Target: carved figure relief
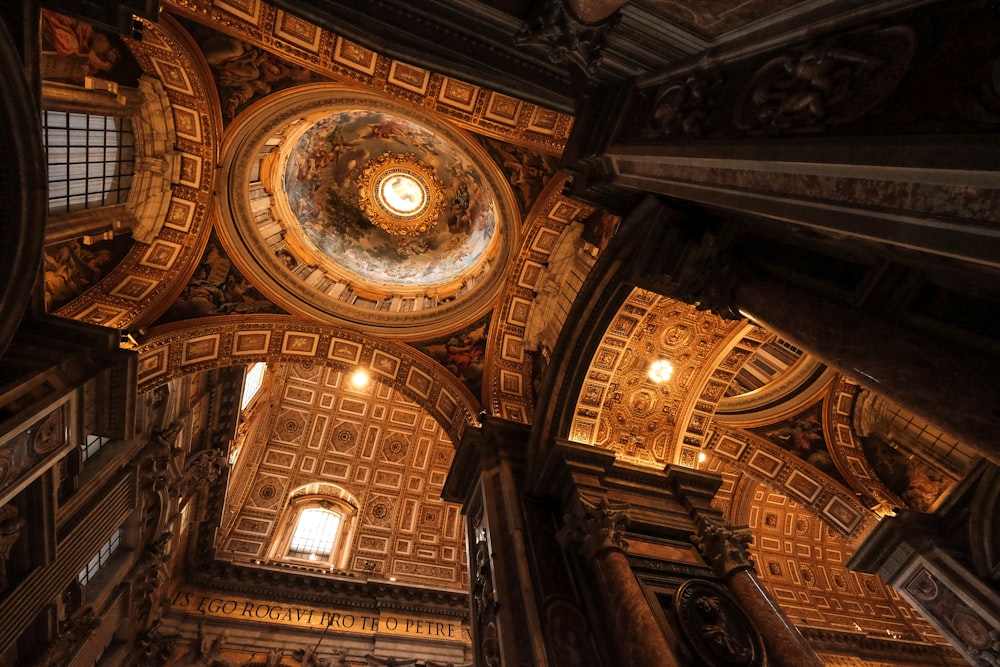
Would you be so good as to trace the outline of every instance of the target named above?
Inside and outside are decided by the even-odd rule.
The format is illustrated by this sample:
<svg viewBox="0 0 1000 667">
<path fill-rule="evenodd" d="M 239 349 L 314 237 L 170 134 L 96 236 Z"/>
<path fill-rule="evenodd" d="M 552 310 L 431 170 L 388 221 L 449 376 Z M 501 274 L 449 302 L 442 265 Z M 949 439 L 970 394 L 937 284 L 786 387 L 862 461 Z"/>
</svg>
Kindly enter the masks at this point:
<svg viewBox="0 0 1000 667">
<path fill-rule="evenodd" d="M 753 77 L 743 92 L 735 113 L 735 124 L 741 129 L 763 134 L 773 134 L 822 131 L 826 126 L 846 123 L 859 118 L 888 96 L 897 86 L 908 68 L 916 47 L 916 35 L 909 27 L 897 26 L 883 29 L 869 29 L 831 38 L 813 47 L 803 47 L 767 62 Z"/>
<path fill-rule="evenodd" d="M 128 86 L 136 86 L 140 71 L 134 57 L 120 37 L 96 28 L 89 22 L 47 10 L 42 10 L 40 31 L 42 55 L 42 75 L 45 79 L 82 86 L 87 77 L 95 77 L 112 81 Z"/>
<path fill-rule="evenodd" d="M 224 119 L 227 123 L 251 103 L 273 92 L 302 83 L 323 80 L 321 76 L 241 40 L 189 21 L 183 21 L 185 26 L 197 40 L 210 67 L 220 95 Z"/>
<path fill-rule="evenodd" d="M 135 652 L 133 653 L 136 667 L 160 667 L 165 664 L 172 652 L 177 639 L 177 635 L 165 635 L 161 633 L 159 628 L 160 622 L 159 619 L 153 621 L 148 630 L 137 634 Z"/>
<path fill-rule="evenodd" d="M 578 610 L 566 602 L 560 601 L 553 604 L 546 613 L 547 625 L 551 639 L 553 652 L 558 664 L 568 667 L 589 667 L 595 664 L 598 652 L 586 622 Z"/>
<path fill-rule="evenodd" d="M 100 624 L 100 619 L 95 613 L 93 606 L 88 606 L 78 610 L 60 623 L 60 631 L 43 655 L 36 664 L 40 667 L 55 667 L 67 664 L 80 645 L 94 634 Z"/>
<path fill-rule="evenodd" d="M 213 231 L 201 260 L 190 281 L 158 323 L 162 324 L 183 319 L 218 315 L 260 313 L 282 313 L 283 311 L 272 303 L 254 287 L 233 264 Z"/>
<path fill-rule="evenodd" d="M 222 651 L 228 637 L 226 630 L 211 638 L 206 634 L 204 623 L 199 623 L 197 642 L 186 655 L 180 664 L 201 667 L 230 667 L 230 662 L 222 657 Z"/>
<path fill-rule="evenodd" d="M 305 647 L 300 649 L 295 650 L 292 655 L 299 663 L 300 667 L 330 667 L 330 660 L 319 657 L 314 647 Z"/>
<path fill-rule="evenodd" d="M 953 643 L 973 664 L 988 667 L 1000 667 L 1000 633 L 981 618 L 977 612 L 962 599 L 944 582 L 939 582 L 931 570 L 921 566 L 902 586 L 901 590 L 912 603 L 926 616 L 936 618 L 939 626 L 950 636 Z"/>
<path fill-rule="evenodd" d="M 760 637 L 749 619 L 736 602 L 720 587 L 710 582 L 701 580 L 690 580 L 679 588 L 674 598 L 674 606 L 682 633 L 701 665 L 708 667 L 754 667 L 763 664 L 763 651 Z"/>
<path fill-rule="evenodd" d="M 658 89 L 653 95 L 644 126 L 640 130 L 640 135 L 650 139 L 662 137 L 681 137 L 696 138 L 701 137 L 707 132 L 706 121 L 714 108 L 716 94 L 722 82 L 722 77 L 717 73 L 699 72 L 684 79 L 669 82 Z"/>
</svg>

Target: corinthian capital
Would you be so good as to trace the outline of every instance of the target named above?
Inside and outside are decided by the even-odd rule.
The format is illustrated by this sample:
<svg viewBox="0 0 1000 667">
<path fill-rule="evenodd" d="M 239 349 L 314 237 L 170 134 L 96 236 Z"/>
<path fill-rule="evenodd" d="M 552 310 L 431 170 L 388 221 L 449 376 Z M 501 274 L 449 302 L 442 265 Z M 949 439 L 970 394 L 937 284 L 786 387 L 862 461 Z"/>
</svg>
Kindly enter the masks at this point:
<svg viewBox="0 0 1000 667">
<path fill-rule="evenodd" d="M 556 537 L 563 546 L 574 546 L 580 549 L 585 557 L 591 558 L 604 551 L 612 549 L 624 550 L 627 546 L 623 536 L 629 520 L 627 515 L 628 505 L 623 503 L 613 503 L 605 498 L 595 504 L 583 499 L 578 502 L 572 511 L 565 516 L 565 526 Z"/>
<path fill-rule="evenodd" d="M 699 550 L 704 559 L 712 568 L 715 574 L 721 578 L 726 577 L 737 571 L 754 569 L 754 563 L 749 553 L 749 546 L 753 538 L 749 529 L 745 527 L 730 527 L 720 522 L 710 520 L 701 516 L 697 521 L 698 529 L 692 540 Z"/>
</svg>

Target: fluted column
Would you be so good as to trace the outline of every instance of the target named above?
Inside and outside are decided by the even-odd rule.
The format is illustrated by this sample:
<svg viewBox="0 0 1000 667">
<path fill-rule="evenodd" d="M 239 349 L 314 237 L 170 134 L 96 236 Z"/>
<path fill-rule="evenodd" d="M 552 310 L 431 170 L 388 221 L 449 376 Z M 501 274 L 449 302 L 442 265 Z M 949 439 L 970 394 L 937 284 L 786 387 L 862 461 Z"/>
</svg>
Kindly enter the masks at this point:
<svg viewBox="0 0 1000 667">
<path fill-rule="evenodd" d="M 647 667 L 651 665 L 662 667 L 676 667 L 678 662 L 655 618 L 625 555 L 624 531 L 628 521 L 625 505 L 612 503 L 604 499 L 595 504 L 581 499 L 566 517 L 566 524 L 557 537 L 564 547 L 575 548 L 594 575 L 596 587 L 603 602 L 620 665 L 624 667 Z"/>
<path fill-rule="evenodd" d="M 762 586 L 756 576 L 753 562 L 748 553 L 748 547 L 753 538 L 747 529 L 731 529 L 721 522 L 700 517 L 694 541 L 705 560 L 712 568 L 715 574 L 726 581 L 729 590 L 752 621 L 760 634 L 770 659 L 769 663 L 777 667 L 822 667 L 822 662 L 799 631 Z"/>
</svg>

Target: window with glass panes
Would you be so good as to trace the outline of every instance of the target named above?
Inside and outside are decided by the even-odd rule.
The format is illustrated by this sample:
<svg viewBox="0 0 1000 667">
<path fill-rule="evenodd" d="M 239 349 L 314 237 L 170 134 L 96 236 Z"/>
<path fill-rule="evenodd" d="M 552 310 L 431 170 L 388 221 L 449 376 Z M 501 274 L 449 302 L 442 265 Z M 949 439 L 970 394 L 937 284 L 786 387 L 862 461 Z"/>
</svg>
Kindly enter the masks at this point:
<svg viewBox="0 0 1000 667">
<path fill-rule="evenodd" d="M 288 555 L 297 558 L 307 558 L 314 559 L 319 556 L 326 557 L 331 554 L 337 535 L 341 520 L 341 516 L 328 510 L 313 507 L 303 510 L 299 516 L 293 536 L 290 543 Z"/>
<path fill-rule="evenodd" d="M 119 203 L 127 200 L 134 170 L 134 140 L 130 121 L 125 118 L 46 110 L 42 112 L 43 130 L 48 165 L 49 213 L 58 213 Z"/>
<path fill-rule="evenodd" d="M 78 579 L 82 585 L 88 584 L 93 578 L 102 566 L 106 564 L 121 545 L 122 536 L 124 531 L 120 526 L 101 547 L 98 551 L 81 570 L 78 575 Z"/>
<path fill-rule="evenodd" d="M 95 454 L 111 440 L 111 438 L 91 434 L 87 436 L 84 442 L 81 446 L 81 462 L 85 462 Z"/>
<path fill-rule="evenodd" d="M 241 410 L 245 409 L 249 404 L 262 386 L 264 376 L 266 369 L 266 363 L 262 362 L 258 362 L 251 365 L 247 371 L 245 376 L 244 385 L 241 403 Z"/>
</svg>

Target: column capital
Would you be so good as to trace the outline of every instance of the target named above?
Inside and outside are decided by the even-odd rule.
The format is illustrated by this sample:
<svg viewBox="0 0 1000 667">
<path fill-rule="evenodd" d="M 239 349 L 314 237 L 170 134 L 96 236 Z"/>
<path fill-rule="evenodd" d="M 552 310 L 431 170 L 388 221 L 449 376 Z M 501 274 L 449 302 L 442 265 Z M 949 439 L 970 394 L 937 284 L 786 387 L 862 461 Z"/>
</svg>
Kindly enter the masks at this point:
<svg viewBox="0 0 1000 667">
<path fill-rule="evenodd" d="M 627 545 L 623 535 L 629 522 L 627 504 L 613 502 L 604 497 L 596 502 L 581 498 L 565 516 L 565 525 L 556 537 L 564 547 L 576 546 L 586 558 L 593 558 L 605 551 L 614 550 L 624 551 Z"/>
<path fill-rule="evenodd" d="M 719 521 L 714 521 L 704 517 L 697 517 L 697 531 L 691 538 L 706 562 L 720 578 L 727 578 L 736 572 L 743 570 L 755 570 L 755 564 L 749 553 L 749 546 L 753 539 L 751 532 L 748 527 L 731 527 Z"/>
</svg>

